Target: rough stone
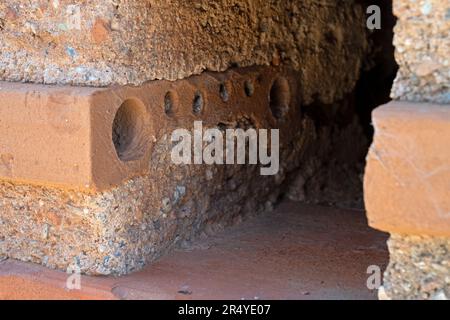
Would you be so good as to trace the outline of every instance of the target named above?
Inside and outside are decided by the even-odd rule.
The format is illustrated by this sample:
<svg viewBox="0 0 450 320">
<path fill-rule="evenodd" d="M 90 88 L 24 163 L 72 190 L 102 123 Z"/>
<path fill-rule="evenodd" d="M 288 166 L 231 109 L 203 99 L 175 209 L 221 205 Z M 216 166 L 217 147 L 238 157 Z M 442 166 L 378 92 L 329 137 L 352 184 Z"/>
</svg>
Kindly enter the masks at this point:
<svg viewBox="0 0 450 320">
<path fill-rule="evenodd" d="M 420 101 L 450 104 L 450 62 L 449 58 L 450 46 L 450 6 L 447 1 L 435 0 L 393 0 L 394 14 L 399 18 L 395 30 L 394 44 L 396 48 L 396 59 L 400 68 L 392 90 L 392 98 L 411 101 Z"/>
<path fill-rule="evenodd" d="M 384 276 L 384 289 L 387 296 L 391 299 L 419 299 L 448 300 L 450 296 L 450 239 L 445 237 L 415 236 L 411 236 L 392 234 L 388 243 L 390 254 L 390 261 Z"/>
<path fill-rule="evenodd" d="M 360 67 L 364 65 L 364 57 L 370 50 L 365 23 L 365 5 L 359 1 L 278 1 L 252 0 L 197 1 L 175 0 L 170 1 L 152 0 L 106 0 L 91 2 L 84 0 L 35 1 L 31 3 L 27 0 L 5 0 L 0 3 L 0 80 L 56 84 L 99 86 L 134 84 L 139 85 L 149 80 L 163 79 L 170 80 L 182 79 L 206 71 L 224 71 L 232 66 L 277 65 L 281 63 L 289 65 L 298 71 L 306 103 L 312 102 L 315 94 L 326 103 L 330 103 L 352 91 L 359 77 Z"/>
<path fill-rule="evenodd" d="M 390 264 L 385 274 L 384 286 L 380 288 L 379 297 L 383 299 L 445 299 L 449 297 L 450 267 L 449 263 L 450 215 L 449 138 L 450 68 L 449 64 L 450 40 L 450 8 L 447 1 L 433 0 L 393 0 L 393 10 L 398 19 L 395 29 L 394 44 L 396 48 L 395 55 L 399 70 L 390 95 L 398 101 L 381 107 L 374 112 L 375 137 L 367 159 L 365 179 L 365 199 L 369 223 L 372 227 L 390 232 L 392 236 L 389 242 Z"/>
</svg>

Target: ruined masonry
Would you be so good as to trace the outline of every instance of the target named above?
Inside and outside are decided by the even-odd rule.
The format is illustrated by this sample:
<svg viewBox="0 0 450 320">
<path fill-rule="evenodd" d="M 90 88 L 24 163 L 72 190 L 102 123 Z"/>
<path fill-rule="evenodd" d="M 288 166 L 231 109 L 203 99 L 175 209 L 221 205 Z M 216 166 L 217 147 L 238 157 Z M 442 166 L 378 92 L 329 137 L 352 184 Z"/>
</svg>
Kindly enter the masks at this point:
<svg viewBox="0 0 450 320">
<path fill-rule="evenodd" d="M 366 25 L 368 0 L 305 0 L 301 1 L 231 0 L 216 1 L 152 0 L 60 0 L 46 1 L 4 0 L 0 2 L 0 263 L 4 257 L 38 264 L 58 270 L 78 270 L 87 275 L 124 275 L 141 269 L 173 249 L 215 233 L 246 218 L 272 209 L 282 199 L 339 207 L 366 209 L 369 226 L 391 234 L 388 243 L 390 259 L 379 293 L 381 299 L 450 299 L 450 67 L 450 6 L 441 0 L 380 0 L 382 29 L 370 31 Z M 176 129 L 193 130 L 195 121 L 201 121 L 204 129 L 280 129 L 280 163 L 277 175 L 260 175 L 261 165 L 217 165 L 175 164 L 171 158 L 171 133 Z"/>
<path fill-rule="evenodd" d="M 394 13 L 398 18 L 395 34 L 396 58 L 400 68 L 392 90 L 394 101 L 377 109 L 373 114 L 375 130 L 374 142 L 369 152 L 365 177 L 365 200 L 370 226 L 391 233 L 389 242 L 390 262 L 384 277 L 384 285 L 380 291 L 380 297 L 386 299 L 450 299 L 450 72 L 449 58 L 450 46 L 450 7 L 440 0 L 394 0 Z"/>
<path fill-rule="evenodd" d="M 348 98 L 354 90 L 364 62 L 375 48 L 370 44 L 364 22 L 364 7 L 353 2 L 323 6 L 315 1 L 298 2 L 236 1 L 213 2 L 157 1 L 96 1 L 54 1 L 2 1 L 0 5 L 0 78 L 5 81 L 0 84 L 0 143 L 1 147 L 0 178 L 0 252 L 9 257 L 60 269 L 77 268 L 87 274 L 123 274 L 138 270 L 175 246 L 202 233 L 212 233 L 226 225 L 238 222 L 246 215 L 252 215 L 271 209 L 300 163 L 316 159 L 328 150 L 331 131 L 319 130 L 313 117 L 305 113 L 301 106 L 317 102 L 326 106 Z M 194 122 L 202 120 L 205 128 L 280 129 L 280 172 L 274 176 L 260 176 L 258 166 L 220 166 L 176 165 L 170 160 L 171 132 L 178 128 L 192 129 Z"/>
</svg>

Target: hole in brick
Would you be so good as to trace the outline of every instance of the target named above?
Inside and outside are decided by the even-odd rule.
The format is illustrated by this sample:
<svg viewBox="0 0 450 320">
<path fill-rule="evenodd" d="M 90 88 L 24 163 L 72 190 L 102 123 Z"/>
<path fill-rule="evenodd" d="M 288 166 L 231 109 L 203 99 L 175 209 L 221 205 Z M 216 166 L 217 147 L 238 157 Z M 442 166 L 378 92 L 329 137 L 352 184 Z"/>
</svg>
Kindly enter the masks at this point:
<svg viewBox="0 0 450 320">
<path fill-rule="evenodd" d="M 140 159 L 145 153 L 146 146 L 145 131 L 145 120 L 146 116 L 145 107 L 142 102 L 136 99 L 127 99 L 120 107 L 116 113 L 113 123 L 112 132 L 112 138 L 116 152 L 120 160 L 125 161 L 130 161 Z"/>
<path fill-rule="evenodd" d="M 194 97 L 193 104 L 193 113 L 195 114 L 199 114 L 202 112 L 204 104 L 204 101 L 203 96 L 201 92 L 196 92 Z"/>
<path fill-rule="evenodd" d="M 244 86 L 244 90 L 247 97 L 251 97 L 254 93 L 254 86 L 252 82 L 250 81 L 245 81 Z"/>
<path fill-rule="evenodd" d="M 290 90 L 288 81 L 284 78 L 281 77 L 276 79 L 272 85 L 270 92 L 270 108 L 272 113 L 275 118 L 279 119 L 283 117 L 287 112 L 289 107 L 290 99 Z"/>
<path fill-rule="evenodd" d="M 164 110 L 166 115 L 170 116 L 174 114 L 176 110 L 177 98 L 176 93 L 172 91 L 170 91 L 166 93 L 164 100 Z"/>
<path fill-rule="evenodd" d="M 229 99 L 229 95 L 228 84 L 226 83 L 221 83 L 220 85 L 219 92 L 221 99 L 225 102 L 227 102 Z"/>
</svg>

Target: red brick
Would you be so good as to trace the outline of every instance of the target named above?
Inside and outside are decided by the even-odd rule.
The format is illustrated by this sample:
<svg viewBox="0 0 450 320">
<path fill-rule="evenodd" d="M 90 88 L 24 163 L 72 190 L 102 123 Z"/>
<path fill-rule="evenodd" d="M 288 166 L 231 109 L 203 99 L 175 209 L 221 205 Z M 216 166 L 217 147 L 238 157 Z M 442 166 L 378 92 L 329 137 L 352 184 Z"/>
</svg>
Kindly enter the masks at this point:
<svg viewBox="0 0 450 320">
<path fill-rule="evenodd" d="M 375 110 L 373 114 L 373 121 L 375 129 L 375 137 L 368 156 L 364 183 L 365 191 L 365 200 L 369 222 L 372 227 L 393 233 L 450 236 L 450 106 L 443 105 L 402 102 L 392 102 Z"/>
</svg>

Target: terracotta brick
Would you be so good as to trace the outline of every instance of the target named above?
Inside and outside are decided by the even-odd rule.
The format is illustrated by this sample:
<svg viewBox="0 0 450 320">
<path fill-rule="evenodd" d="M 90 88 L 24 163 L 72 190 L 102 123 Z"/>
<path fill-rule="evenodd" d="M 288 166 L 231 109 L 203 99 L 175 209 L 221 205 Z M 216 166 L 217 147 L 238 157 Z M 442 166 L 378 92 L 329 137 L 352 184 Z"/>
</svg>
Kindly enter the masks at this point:
<svg viewBox="0 0 450 320">
<path fill-rule="evenodd" d="M 230 90 L 235 93 L 228 101 L 223 101 L 219 93 L 219 87 L 223 80 L 218 74 L 207 74 L 175 82 L 163 81 L 154 81 L 138 87 L 122 86 L 99 88 L 60 86 L 0 82 L 0 161 L 0 180 L 67 189 L 94 192 L 110 189 L 133 177 L 144 175 L 149 172 L 149 164 L 153 144 L 160 135 L 181 127 L 190 127 L 195 120 L 202 120 L 217 124 L 225 117 L 230 115 L 229 105 L 235 105 L 236 116 L 245 107 L 249 114 L 256 114 L 269 117 L 267 106 L 267 95 L 277 72 L 269 70 L 258 85 L 260 89 L 252 100 L 242 100 L 244 88 L 237 84 L 254 76 L 258 72 L 252 70 L 247 76 L 231 70 L 224 74 L 227 83 L 234 83 Z M 125 108 L 123 122 L 132 121 L 131 141 L 124 143 L 130 146 L 127 150 L 117 151 L 114 142 L 114 121 L 121 107 Z M 192 99 L 198 91 L 203 94 L 205 108 L 199 116 L 192 113 Z M 168 93 L 172 93 L 172 115 L 164 114 L 165 98 Z"/>
<path fill-rule="evenodd" d="M 0 86 L 0 117 L 1 121 L 0 134 L 1 155 L 0 170 L 0 179 L 18 182 L 83 190 L 99 190 L 111 187 L 139 171 L 143 163 L 139 161 L 122 162 L 117 156 L 112 141 L 111 130 L 115 114 L 128 95 L 133 94 L 120 88 L 111 93 L 111 89 L 80 88 L 9 83 L 2 82 Z M 104 169 L 95 170 L 98 166 Z"/>
<path fill-rule="evenodd" d="M 375 137 L 367 159 L 367 164 L 365 178 L 365 201 L 370 225 L 375 228 L 393 233 L 450 236 L 450 108 L 446 105 L 427 104 L 404 102 L 392 102 L 375 110 L 373 114 L 373 121 L 375 129 Z"/>
</svg>

